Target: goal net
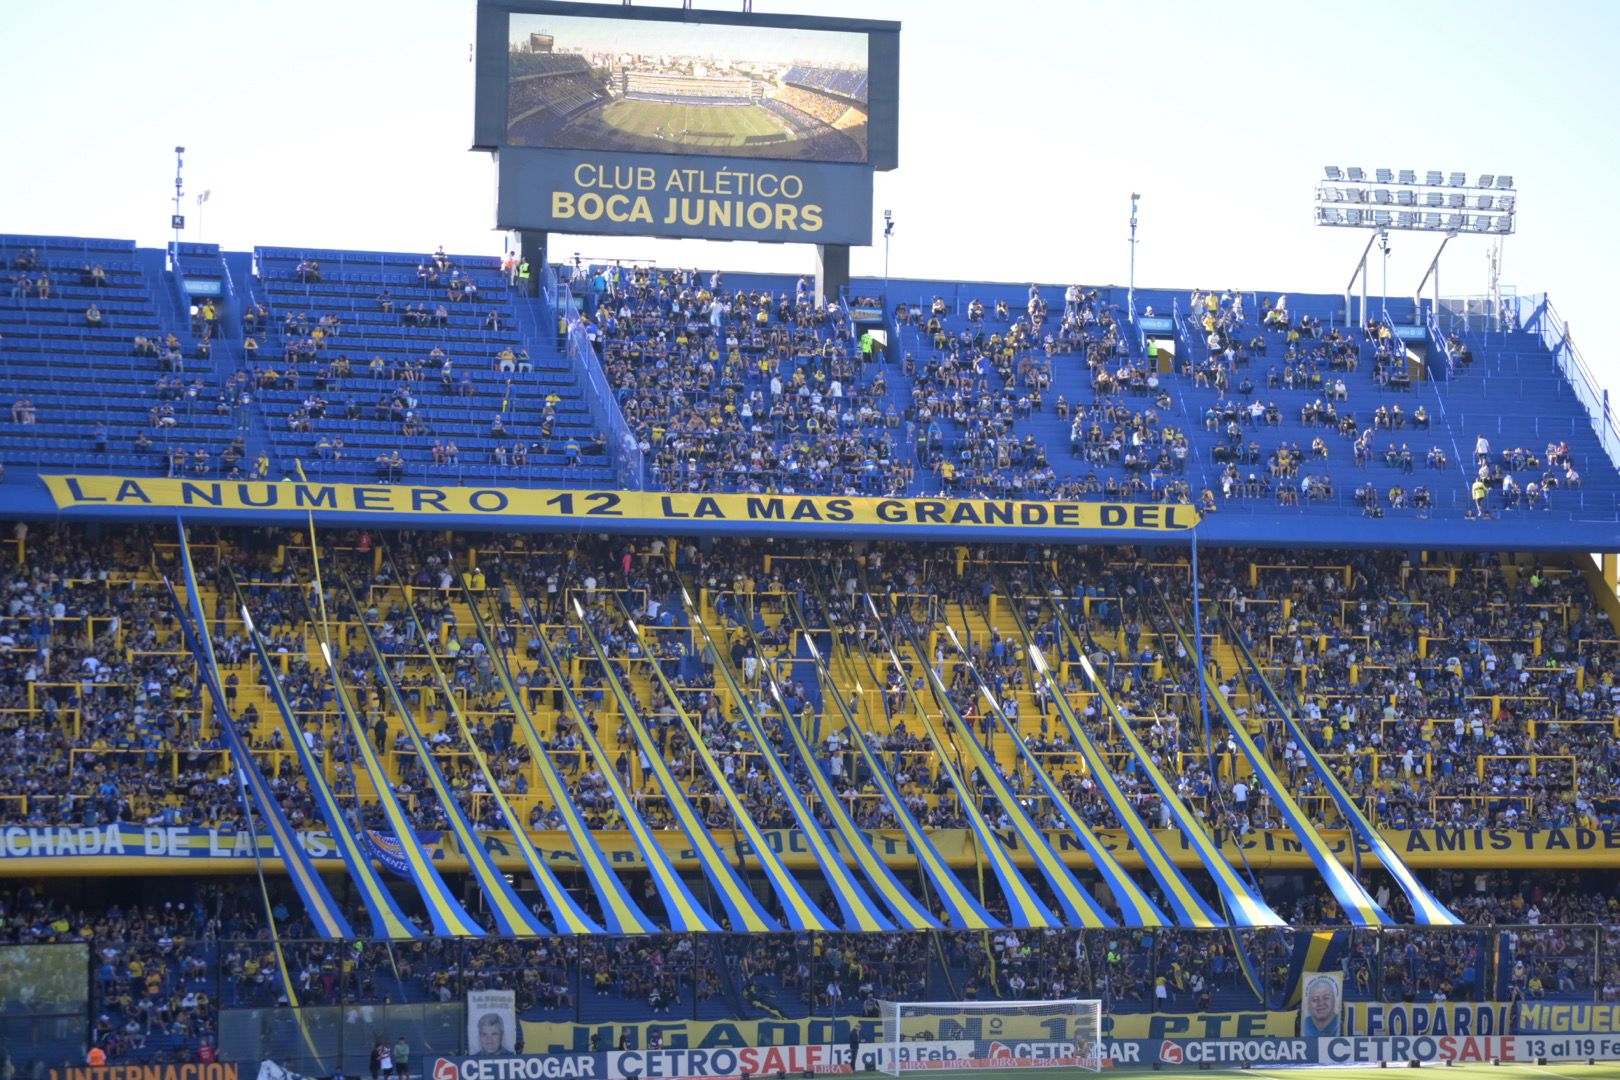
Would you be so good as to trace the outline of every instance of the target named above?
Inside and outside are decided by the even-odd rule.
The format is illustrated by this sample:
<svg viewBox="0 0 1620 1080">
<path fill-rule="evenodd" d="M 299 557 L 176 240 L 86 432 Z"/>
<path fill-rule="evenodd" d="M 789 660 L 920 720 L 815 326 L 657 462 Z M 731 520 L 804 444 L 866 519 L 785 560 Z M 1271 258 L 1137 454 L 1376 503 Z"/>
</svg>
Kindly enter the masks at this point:
<svg viewBox="0 0 1620 1080">
<path fill-rule="evenodd" d="M 880 1072 L 897 1076 L 902 1072 L 934 1069 L 1066 1067 L 1100 1071 L 1102 1066 L 1101 1002 L 1097 1000 L 1070 999 L 1042 1001 L 879 1002 L 883 1026 L 876 1064 Z"/>
</svg>

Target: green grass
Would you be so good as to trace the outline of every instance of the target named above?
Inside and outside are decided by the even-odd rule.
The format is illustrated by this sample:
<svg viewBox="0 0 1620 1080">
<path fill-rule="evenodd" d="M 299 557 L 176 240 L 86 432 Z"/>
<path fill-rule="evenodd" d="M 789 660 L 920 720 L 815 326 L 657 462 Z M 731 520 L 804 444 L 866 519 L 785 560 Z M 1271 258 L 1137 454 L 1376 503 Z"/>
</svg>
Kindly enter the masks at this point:
<svg viewBox="0 0 1620 1080">
<path fill-rule="evenodd" d="M 598 112 L 591 114 L 591 119 L 632 136 L 676 145 L 726 147 L 743 146 L 749 138 L 787 136 L 789 131 L 774 114 L 759 105 L 727 106 L 618 99 L 611 102 Z"/>
<path fill-rule="evenodd" d="M 1147 1076 L 1154 1075 L 1170 1080 L 1181 1077 L 1191 1080 L 1213 1080 L 1217 1077 L 1269 1078 L 1273 1080 L 1396 1080 L 1404 1072 L 1412 1072 L 1405 1066 L 1391 1064 L 1389 1068 L 1318 1066 L 1241 1069 L 1218 1067 L 1206 1069 L 1164 1066 L 1155 1074 L 1149 1066 L 1129 1066 L 1107 1070 L 1101 1074 L 1069 1069 L 951 1070 L 906 1071 L 901 1079 L 956 1080 L 1082 1080 L 1088 1076 L 1124 1073 Z M 1506 1064 L 1499 1066 L 1474 1064 L 1446 1066 L 1440 1063 L 1425 1064 L 1420 1071 L 1443 1076 L 1443 1080 L 1620 1080 L 1620 1062 L 1605 1062 L 1594 1065 L 1572 1062 L 1561 1062 L 1542 1067 L 1531 1064 Z"/>
</svg>

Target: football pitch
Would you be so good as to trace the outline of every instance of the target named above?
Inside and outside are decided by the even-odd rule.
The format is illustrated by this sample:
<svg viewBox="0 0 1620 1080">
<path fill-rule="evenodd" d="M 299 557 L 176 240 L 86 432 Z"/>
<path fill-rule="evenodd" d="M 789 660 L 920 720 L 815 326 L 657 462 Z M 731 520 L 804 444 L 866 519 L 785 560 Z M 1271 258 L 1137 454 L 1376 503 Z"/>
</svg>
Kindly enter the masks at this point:
<svg viewBox="0 0 1620 1080">
<path fill-rule="evenodd" d="M 1156 1072 L 1148 1064 L 1110 1068 L 1100 1075 L 1121 1074 L 1146 1077 L 1185 1078 L 1247 1077 L 1274 1080 L 1391 1080 L 1400 1074 L 1393 1071 L 1411 1072 L 1405 1063 L 1391 1063 L 1388 1068 L 1369 1067 L 1311 1066 L 1237 1069 L 1228 1067 L 1163 1066 Z M 1583 1062 L 1557 1062 L 1544 1067 L 1531 1064 L 1488 1064 L 1446 1065 L 1436 1062 L 1424 1064 L 1420 1071 L 1442 1075 L 1447 1080 L 1620 1080 L 1620 1062 L 1603 1062 L 1591 1066 Z M 1074 1069 L 975 1069 L 970 1072 L 972 1080 L 1077 1080 L 1100 1074 Z M 964 1073 L 959 1070 L 907 1070 L 903 1075 L 909 1080 L 916 1078 L 962 1080 Z"/>
<path fill-rule="evenodd" d="M 766 108 L 755 105 L 688 104 L 647 100 L 617 99 L 590 115 L 590 120 L 636 138 L 687 146 L 737 147 L 754 140 L 789 138 L 791 134 L 785 124 Z"/>
</svg>

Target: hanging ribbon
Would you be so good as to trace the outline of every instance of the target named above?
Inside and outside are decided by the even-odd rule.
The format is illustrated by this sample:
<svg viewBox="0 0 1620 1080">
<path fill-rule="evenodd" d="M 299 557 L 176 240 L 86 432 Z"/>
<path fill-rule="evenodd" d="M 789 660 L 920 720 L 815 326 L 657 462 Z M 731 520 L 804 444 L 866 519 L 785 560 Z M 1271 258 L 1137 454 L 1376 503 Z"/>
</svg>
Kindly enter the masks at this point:
<svg viewBox="0 0 1620 1080">
<path fill-rule="evenodd" d="M 802 796 L 768 736 L 758 713 L 735 680 L 735 675 L 705 623 L 683 591 L 687 614 L 698 630 L 718 672 L 736 702 L 738 712 L 759 749 L 768 770 L 791 811 L 839 905 L 847 931 L 879 931 L 896 929 L 895 923 L 886 918 L 852 874 Z M 916 929 L 939 926 L 889 872 L 886 882 L 872 882 L 886 901 L 899 902 L 896 916 L 906 928 Z M 863 848 L 875 864 L 887 871 L 887 865 L 876 859 L 860 831 L 854 826 L 836 795 L 829 800 L 816 788 L 843 844 L 865 871 L 860 855 Z M 763 676 L 777 703 L 783 730 L 796 730 L 771 665 L 762 663 Z M 741 624 L 755 653 L 763 657 L 763 651 L 750 623 Z M 667 694 L 672 693 L 656 661 L 654 665 Z M 807 768 L 814 787 L 818 776 L 826 784 L 825 776 Z M 891 885 L 898 895 L 890 897 L 885 888 Z"/>
<path fill-rule="evenodd" d="M 625 686 L 576 599 L 574 607 L 578 621 L 634 739 L 673 813 L 731 921 L 731 929 L 752 932 L 772 932 L 781 930 L 780 924 L 763 910 L 747 884 L 732 866 L 712 837 L 708 824 L 701 819 L 664 759 L 662 751 L 644 724 L 635 701 Z M 701 745 L 701 738 L 694 736 L 694 744 Z M 823 928 L 831 928 L 822 915 Z M 759 844 L 766 846 L 762 836 Z"/>
<path fill-rule="evenodd" d="M 556 769 L 524 698 L 514 683 L 504 650 L 489 632 L 473 596 L 462 577 L 462 594 L 471 612 L 478 635 L 492 661 L 493 670 L 544 785 L 604 913 L 608 931 L 617 934 L 633 935 L 657 932 L 658 926 L 637 905 L 612 867 L 572 799 L 568 787 Z M 603 929 L 587 917 L 553 879 L 558 895 L 555 900 L 548 890 L 548 900 L 570 933 L 596 933 Z M 550 876 L 550 871 L 524 831 L 513 831 L 532 871 Z M 561 687 L 561 675 L 553 669 L 553 679 Z M 567 695 L 568 706 L 575 707 L 572 693 Z M 576 721 L 583 723 L 576 709 Z"/>
<path fill-rule="evenodd" d="M 271 658 L 253 622 L 248 608 L 242 602 L 241 607 L 249 641 L 260 663 L 271 698 L 277 709 L 317 808 L 336 844 L 372 920 L 372 934 L 387 938 L 413 938 L 422 933 L 406 918 L 372 866 L 367 854 L 352 830 L 326 779 L 322 764 L 308 747 L 281 685 Z M 238 591 L 238 602 L 243 599 Z"/>
<path fill-rule="evenodd" d="M 264 915 L 275 958 L 275 965 L 285 1001 L 297 1013 L 296 1022 L 305 1051 L 319 1068 L 324 1059 L 299 1007 L 297 988 L 286 958 L 264 871 L 264 862 L 253 814 L 255 802 L 263 819 L 269 823 L 284 865 L 321 936 L 328 939 L 352 935 L 352 929 L 316 872 L 308 855 L 299 846 L 290 826 L 251 755 L 235 730 L 213 647 L 189 548 L 189 540 L 183 518 L 177 518 L 179 547 L 190 612 L 189 620 L 169 577 L 163 580 L 185 640 L 200 671 L 219 717 L 219 726 L 230 752 L 254 857 Z M 254 786 L 251 801 L 248 784 Z"/>
<path fill-rule="evenodd" d="M 1021 643 L 1035 671 L 1035 677 L 1044 680 L 1059 715 L 1086 763 L 1093 781 L 1157 881 L 1180 926 L 1202 928 L 1225 926 L 1225 920 L 1202 898 L 1172 861 L 1119 786 L 1112 767 L 1072 709 L 1067 697 L 1033 643 L 1024 619 L 1012 603 L 1007 605 L 1018 629 Z M 1057 618 L 1067 631 L 1067 625 L 1059 611 Z"/>
<path fill-rule="evenodd" d="M 530 620 L 543 656 L 556 686 L 563 692 L 581 739 L 596 765 L 643 859 L 666 909 L 672 930 L 679 933 L 700 932 L 717 932 L 722 929 L 699 904 L 671 865 L 666 854 L 635 807 L 634 802 L 618 776 L 613 763 L 597 739 L 592 722 L 580 708 L 572 690 L 567 684 L 547 638 L 527 612 L 525 602 L 525 614 Z"/>
<path fill-rule="evenodd" d="M 868 742 L 856 718 L 851 712 L 808 632 L 801 613 L 795 604 L 795 615 L 808 635 L 806 639 L 825 683 L 833 688 L 832 696 L 845 723 L 845 734 L 860 755 L 873 782 L 887 802 L 897 822 L 916 855 L 927 880 L 933 884 L 948 921 L 953 928 L 978 930 L 998 928 L 1005 925 L 987 912 L 979 901 L 966 891 L 952 869 L 947 865 L 907 807 L 903 796 L 894 785 L 885 768 Z M 803 734 L 784 723 L 805 761 L 815 763 L 815 772 L 820 769 L 815 753 L 803 744 Z M 843 650 L 838 630 L 828 627 L 834 650 Z M 830 784 L 823 784 L 824 790 L 831 794 Z"/>
<path fill-rule="evenodd" d="M 1039 786 L 1080 843 L 1109 887 L 1119 905 L 1125 926 L 1164 926 L 1170 921 L 1136 884 L 1075 810 L 1053 780 L 1045 767 L 1028 748 L 1016 726 L 1008 719 L 968 653 L 948 623 L 947 634 L 965 663 L 999 728 L 1007 735 Z M 971 740 L 976 737 L 965 721 L 962 726 Z"/>
<path fill-rule="evenodd" d="M 409 707 L 402 696 L 362 609 L 347 582 L 339 575 L 339 584 L 348 597 L 379 680 L 422 767 L 423 774 L 442 809 L 474 877 L 484 892 L 499 931 L 504 935 L 529 936 L 551 933 L 528 910 L 516 894 L 504 873 L 495 866 L 422 736 Z M 453 695 L 436 659 L 428 654 L 441 692 L 452 712 L 457 711 Z M 402 855 L 409 856 L 409 840 L 399 844 Z"/>
<path fill-rule="evenodd" d="M 1114 927 L 1118 923 L 1107 914 L 1052 849 L 1045 836 L 1034 824 L 995 763 L 991 761 L 968 724 L 963 719 L 933 668 L 924 662 L 923 667 L 941 717 L 956 727 L 956 744 L 965 746 L 971 761 L 1027 851 L 1031 854 L 1055 895 L 1070 924 L 1086 928 Z M 916 640 L 908 635 L 906 641 L 919 660 L 925 655 Z"/>
<path fill-rule="evenodd" d="M 329 642 L 322 636 L 320 649 L 334 691 L 341 723 L 346 726 L 352 747 L 372 785 L 375 797 L 387 823 L 399 840 L 409 867 L 408 879 L 416 888 L 424 903 L 436 933 L 442 936 L 484 936 L 484 930 L 454 897 L 419 840 L 368 737 L 368 733 L 353 704 Z M 359 806 L 358 788 L 355 802 Z"/>
<path fill-rule="evenodd" d="M 234 766 L 270 832 L 274 845 L 318 935 L 324 938 L 348 938 L 356 935 L 316 870 L 311 859 L 297 840 L 297 833 L 286 816 L 250 750 L 237 731 L 229 710 L 203 611 L 191 557 L 186 529 L 183 523 L 179 526 L 179 549 L 193 623 L 185 618 L 185 610 L 167 577 L 164 581 L 178 615 L 181 628 L 202 673 L 219 717 L 219 728 Z M 250 807 L 244 807 L 249 829 L 254 828 Z"/>
<path fill-rule="evenodd" d="M 1411 902 L 1416 922 L 1423 925 L 1462 925 L 1462 920 L 1452 913 L 1419 881 L 1363 813 L 1350 794 L 1322 759 L 1292 712 L 1285 708 L 1261 670 L 1244 637 L 1228 620 L 1229 635 L 1243 661 L 1255 674 L 1278 716 L 1282 719 L 1308 767 L 1336 803 L 1359 843 L 1367 847 L 1391 875 Z"/>
<path fill-rule="evenodd" d="M 1350 921 L 1357 925 L 1385 925 L 1390 921 L 1388 916 L 1337 858 L 1286 789 L 1220 689 L 1206 667 L 1198 671 L 1210 699 L 1214 701 L 1238 748 L 1248 762 L 1254 775 L 1297 837 Z M 1160 599 L 1174 635 L 1190 659 L 1194 651 L 1181 626 L 1161 592 Z M 1212 771 L 1210 784 L 1218 782 Z"/>
</svg>

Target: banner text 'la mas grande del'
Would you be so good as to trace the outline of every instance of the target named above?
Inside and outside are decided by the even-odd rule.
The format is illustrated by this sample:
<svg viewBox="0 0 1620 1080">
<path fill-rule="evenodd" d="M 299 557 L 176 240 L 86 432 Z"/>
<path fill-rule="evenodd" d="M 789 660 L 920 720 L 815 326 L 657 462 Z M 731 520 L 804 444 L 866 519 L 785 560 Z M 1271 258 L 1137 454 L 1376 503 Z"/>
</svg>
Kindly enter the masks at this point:
<svg viewBox="0 0 1620 1080">
<path fill-rule="evenodd" d="M 1183 505 L 900 497 L 664 493 L 631 491 L 315 483 L 291 481 L 233 481 L 85 476 L 43 477 L 57 511 L 134 512 L 161 510 L 196 514 L 251 513 L 257 518 L 276 513 L 331 515 L 353 519 L 392 514 L 418 526 L 459 524 L 587 526 L 605 532 L 621 528 L 701 529 L 705 526 L 809 531 L 817 526 L 840 531 L 881 530 L 883 536 L 913 535 L 919 537 L 994 528 L 1039 530 L 1051 535 L 1121 531 L 1172 532 L 1191 528 L 1200 520 L 1194 507 Z"/>
</svg>

